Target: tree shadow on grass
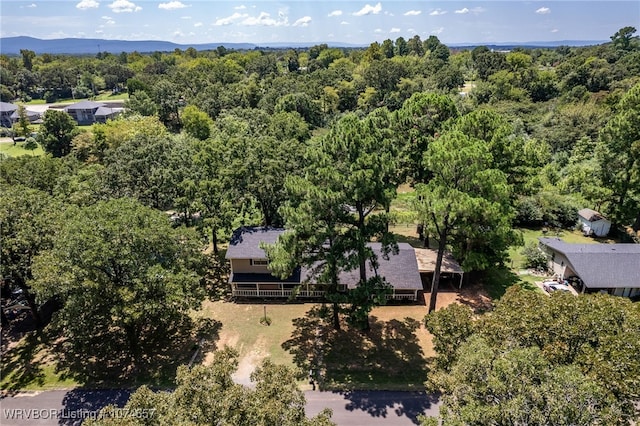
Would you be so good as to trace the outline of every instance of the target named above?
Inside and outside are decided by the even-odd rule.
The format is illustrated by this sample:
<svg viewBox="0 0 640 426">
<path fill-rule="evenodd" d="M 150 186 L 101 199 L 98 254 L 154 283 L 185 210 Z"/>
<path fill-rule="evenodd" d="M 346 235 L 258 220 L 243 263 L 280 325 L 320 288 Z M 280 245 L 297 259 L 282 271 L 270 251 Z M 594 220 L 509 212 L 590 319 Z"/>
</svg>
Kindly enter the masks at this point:
<svg viewBox="0 0 640 426">
<path fill-rule="evenodd" d="M 131 354 L 123 349 L 127 347 L 124 342 L 112 339 L 101 342 L 97 341 L 94 346 L 79 346 L 62 339 L 52 346 L 52 350 L 57 358 L 57 371 L 63 379 L 71 378 L 89 388 L 100 388 L 136 386 L 143 384 L 159 387 L 169 387 L 173 385 L 177 366 L 188 363 L 199 346 L 205 351 L 215 349 L 222 323 L 214 320 L 203 318 L 195 321 L 186 315 L 175 319 L 171 328 L 161 332 L 147 333 L 140 340 L 141 355 L 134 360 Z"/>
<path fill-rule="evenodd" d="M 321 309 L 314 308 L 308 311 L 305 317 L 293 319 L 294 330 L 290 339 L 283 343 L 282 347 L 293 355 L 294 362 L 302 371 L 317 370 L 319 375 L 318 380 L 321 389 L 383 389 L 422 390 L 428 373 L 427 362 L 416 334 L 420 326 L 419 322 L 411 318 L 382 321 L 373 316 L 370 317 L 370 329 L 367 333 L 348 327 L 336 332 L 325 319 Z"/>
<path fill-rule="evenodd" d="M 41 362 L 40 352 L 50 339 L 46 331 L 42 330 L 28 332 L 18 343 L 9 348 L 3 348 L 1 359 L 2 364 L 3 396 L 10 396 L 31 385 L 43 385 L 45 381 L 45 376 Z M 3 330 L 2 340 L 9 339 L 8 332 Z"/>
</svg>

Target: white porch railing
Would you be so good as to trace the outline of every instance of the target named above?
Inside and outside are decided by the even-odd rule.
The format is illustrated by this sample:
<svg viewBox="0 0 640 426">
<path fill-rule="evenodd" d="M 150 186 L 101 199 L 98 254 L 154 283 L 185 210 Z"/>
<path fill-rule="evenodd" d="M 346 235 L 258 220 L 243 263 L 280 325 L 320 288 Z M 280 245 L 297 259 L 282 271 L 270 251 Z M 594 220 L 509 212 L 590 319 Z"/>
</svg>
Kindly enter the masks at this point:
<svg viewBox="0 0 640 426">
<path fill-rule="evenodd" d="M 251 297 L 280 298 L 291 297 L 294 292 L 290 289 L 272 290 L 242 289 L 232 289 L 232 296 L 237 297 Z M 325 295 L 325 291 L 317 290 L 299 290 L 296 295 L 296 297 L 303 298 L 320 298 Z M 413 301 L 417 300 L 415 294 L 390 294 L 386 296 L 387 300 L 406 300 Z"/>
<path fill-rule="evenodd" d="M 236 297 L 289 297 L 293 294 L 293 290 L 289 289 L 275 290 L 267 290 L 245 289 L 232 289 L 232 295 Z M 312 290 L 307 291 L 305 290 L 299 290 L 296 295 L 298 297 L 307 297 L 316 298 L 323 297 L 326 291 Z"/>
<path fill-rule="evenodd" d="M 409 300 L 413 301 L 417 300 L 415 294 L 389 294 L 386 296 L 387 300 Z"/>
</svg>

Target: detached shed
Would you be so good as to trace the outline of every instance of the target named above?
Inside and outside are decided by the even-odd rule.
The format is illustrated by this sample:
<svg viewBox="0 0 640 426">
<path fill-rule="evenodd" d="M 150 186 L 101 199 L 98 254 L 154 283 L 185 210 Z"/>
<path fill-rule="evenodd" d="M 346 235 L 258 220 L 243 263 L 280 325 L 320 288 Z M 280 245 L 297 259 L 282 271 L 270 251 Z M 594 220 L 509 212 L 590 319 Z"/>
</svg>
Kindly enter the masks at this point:
<svg viewBox="0 0 640 426">
<path fill-rule="evenodd" d="M 611 224 L 607 219 L 598 212 L 588 208 L 585 208 L 578 211 L 578 219 L 583 231 L 584 235 L 592 235 L 598 237 L 603 237 L 608 235 Z"/>
<path fill-rule="evenodd" d="M 429 273 L 433 274 L 435 271 L 437 256 L 437 250 L 426 248 L 415 248 L 415 254 L 418 265 L 418 269 L 421 274 L 425 273 Z M 462 284 L 464 272 L 459 264 L 449 252 L 444 252 L 441 268 L 441 274 L 459 275 L 460 279 L 459 284 L 461 288 Z"/>
</svg>

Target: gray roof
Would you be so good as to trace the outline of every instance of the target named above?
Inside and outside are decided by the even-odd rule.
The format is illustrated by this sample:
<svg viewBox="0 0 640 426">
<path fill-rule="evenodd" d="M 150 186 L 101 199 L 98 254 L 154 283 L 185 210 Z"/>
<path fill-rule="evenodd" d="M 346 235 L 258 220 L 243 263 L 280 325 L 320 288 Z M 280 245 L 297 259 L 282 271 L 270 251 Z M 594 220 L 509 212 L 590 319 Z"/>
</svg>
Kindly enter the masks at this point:
<svg viewBox="0 0 640 426">
<path fill-rule="evenodd" d="M 105 105 L 106 104 L 97 102 L 91 101 L 82 101 L 68 106 L 64 108 L 65 111 L 74 110 L 93 110 L 105 106 Z"/>
<path fill-rule="evenodd" d="M 113 108 L 105 106 L 102 106 L 98 108 L 94 114 L 97 118 L 99 116 L 103 116 L 107 117 L 116 114 L 122 110 L 121 108 Z"/>
<path fill-rule="evenodd" d="M 368 243 L 367 245 L 372 248 L 378 259 L 378 264 L 377 273 L 396 289 L 401 289 L 422 290 L 423 286 L 414 249 L 412 246 L 406 243 L 398 243 L 399 250 L 397 254 L 390 253 L 388 260 L 384 259 L 382 253 L 382 247 L 381 243 Z M 339 275 L 339 280 L 340 284 L 346 284 L 348 288 L 355 288 L 359 281 L 359 268 L 346 272 L 342 271 Z M 375 271 L 369 262 L 367 262 L 367 278 L 374 276 Z"/>
<path fill-rule="evenodd" d="M 284 228 L 261 227 L 242 227 L 234 231 L 227 250 L 226 259 L 266 259 L 267 257 L 263 249 L 260 248 L 260 243 L 274 244 L 277 240 L 279 235 L 285 232 Z"/>
<path fill-rule="evenodd" d="M 591 222 L 601 220 L 606 220 L 606 218 L 596 211 L 588 208 L 585 208 L 578 211 L 578 215 L 586 220 Z"/>
<path fill-rule="evenodd" d="M 25 109 L 25 113 L 26 117 L 30 118 L 31 117 L 39 117 L 40 115 L 40 113 L 38 112 Z M 19 118 L 19 114 L 17 110 L 11 114 L 11 118 L 15 118 L 15 119 Z"/>
<path fill-rule="evenodd" d="M 394 288 L 423 290 L 423 287 L 414 250 L 408 243 L 398 243 L 399 254 L 389 254 L 389 261 L 383 258 L 381 250 L 381 243 L 367 243 L 378 256 L 378 274 L 384 277 Z M 226 259 L 266 259 L 266 254 L 260 247 L 260 243 L 274 244 L 281 234 L 286 230 L 282 228 L 248 227 L 243 227 L 236 230 L 233 234 L 226 255 Z M 354 288 L 359 280 L 359 269 L 340 273 L 339 280 L 341 284 L 345 284 L 350 288 Z M 304 268 L 301 274 L 301 282 L 309 279 L 310 270 Z M 369 263 L 367 269 L 368 276 L 373 276 L 374 271 Z"/>
<path fill-rule="evenodd" d="M 15 105 L 10 103 L 3 102 L 0 102 L 0 112 L 12 112 L 18 109 L 19 108 Z"/>
<path fill-rule="evenodd" d="M 640 287 L 640 244 L 573 244 L 567 243 L 557 238 L 539 238 L 541 243 L 565 256 L 569 262 L 571 267 L 583 281 L 586 287 L 593 288 L 628 288 Z"/>
</svg>

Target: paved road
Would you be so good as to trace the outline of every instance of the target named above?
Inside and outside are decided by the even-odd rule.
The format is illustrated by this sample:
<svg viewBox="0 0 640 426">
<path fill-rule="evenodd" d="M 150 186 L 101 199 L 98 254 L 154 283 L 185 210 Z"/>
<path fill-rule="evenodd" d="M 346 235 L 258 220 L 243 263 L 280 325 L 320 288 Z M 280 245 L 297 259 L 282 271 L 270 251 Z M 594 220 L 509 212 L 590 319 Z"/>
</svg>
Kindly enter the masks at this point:
<svg viewBox="0 0 640 426">
<path fill-rule="evenodd" d="M 385 425 L 400 426 L 417 424 L 417 416 L 424 413 L 437 416 L 438 406 L 437 398 L 430 397 L 422 392 L 388 392 L 384 391 L 322 392 L 307 391 L 307 416 L 314 416 L 325 408 L 331 408 L 333 412 L 332 420 L 340 426 L 363 426 Z M 0 399 L 0 426 L 51 426 L 55 425 L 74 426 L 81 425 L 82 419 L 98 412 L 104 405 L 113 404 L 123 406 L 129 398 L 130 391 L 124 390 L 71 390 L 61 391 L 26 392 Z"/>
</svg>

